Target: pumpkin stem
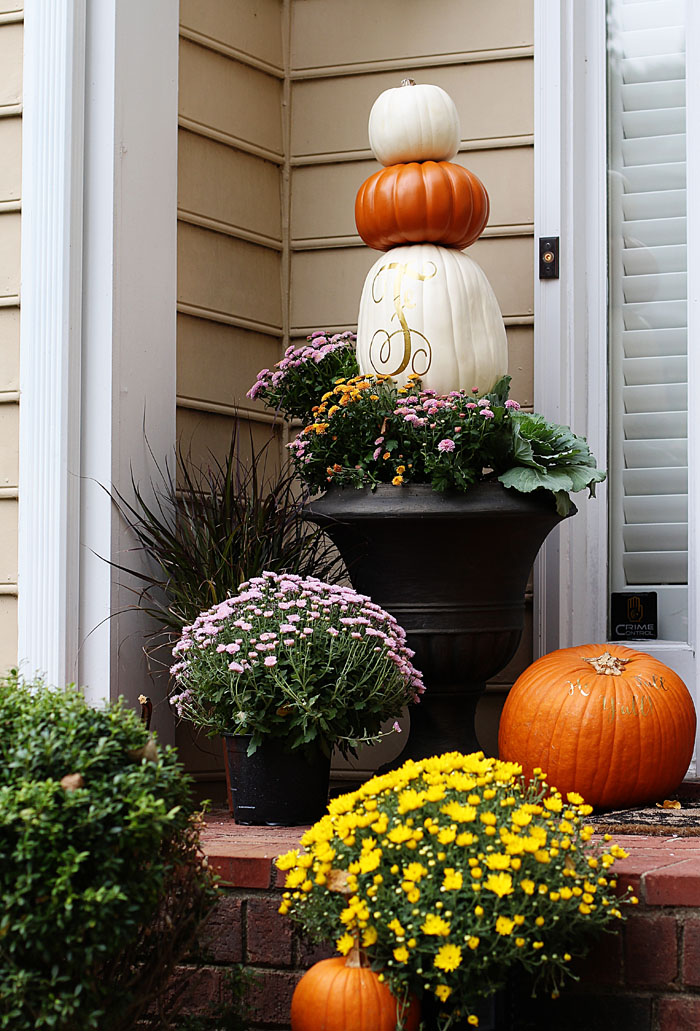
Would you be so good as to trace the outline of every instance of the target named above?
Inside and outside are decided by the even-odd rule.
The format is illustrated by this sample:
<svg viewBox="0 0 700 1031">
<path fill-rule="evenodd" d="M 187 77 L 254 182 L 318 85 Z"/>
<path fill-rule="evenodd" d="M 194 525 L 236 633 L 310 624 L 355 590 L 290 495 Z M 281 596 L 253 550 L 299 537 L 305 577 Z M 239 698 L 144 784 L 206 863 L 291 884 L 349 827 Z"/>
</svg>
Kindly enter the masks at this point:
<svg viewBox="0 0 700 1031">
<path fill-rule="evenodd" d="M 371 966 L 365 951 L 361 946 L 359 940 L 359 935 L 356 930 L 354 933 L 354 943 L 350 951 L 347 955 L 346 962 L 346 967 L 363 968 L 367 968 Z"/>
<path fill-rule="evenodd" d="M 613 655 L 607 651 L 599 656 L 590 658 L 584 658 L 584 660 L 592 665 L 596 673 L 600 675 L 613 676 L 618 676 L 622 675 L 624 666 L 631 660 Z"/>
<path fill-rule="evenodd" d="M 403 80 L 402 78 L 400 85 L 403 86 L 414 86 L 416 85 L 415 80 L 414 80 L 410 78 L 404 78 Z"/>
</svg>

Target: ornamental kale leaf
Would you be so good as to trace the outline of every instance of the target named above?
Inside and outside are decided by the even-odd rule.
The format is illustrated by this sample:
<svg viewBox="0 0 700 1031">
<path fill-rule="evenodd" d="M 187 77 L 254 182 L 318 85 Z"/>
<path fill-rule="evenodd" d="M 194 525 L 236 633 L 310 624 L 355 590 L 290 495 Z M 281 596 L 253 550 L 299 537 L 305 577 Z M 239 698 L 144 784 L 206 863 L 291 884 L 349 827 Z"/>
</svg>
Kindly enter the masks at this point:
<svg viewBox="0 0 700 1031">
<path fill-rule="evenodd" d="M 513 438 L 513 466 L 500 476 L 499 480 L 505 485 L 526 493 L 539 488 L 549 489 L 554 492 L 559 515 L 566 516 L 573 506 L 568 491 L 578 491 L 588 488 L 590 496 L 595 494 L 595 484 L 605 479 L 606 473 L 596 468 L 596 462 L 585 439 L 575 434 L 567 427 L 550 423 L 541 415 L 518 412 L 512 414 L 511 423 Z"/>
</svg>

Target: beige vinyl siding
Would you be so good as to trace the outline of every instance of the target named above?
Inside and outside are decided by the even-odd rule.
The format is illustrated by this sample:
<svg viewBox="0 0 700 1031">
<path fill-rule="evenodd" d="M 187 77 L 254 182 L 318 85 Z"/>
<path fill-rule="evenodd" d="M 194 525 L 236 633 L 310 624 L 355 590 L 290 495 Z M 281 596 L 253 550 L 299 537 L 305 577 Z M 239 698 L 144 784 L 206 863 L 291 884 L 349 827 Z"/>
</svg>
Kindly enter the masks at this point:
<svg viewBox="0 0 700 1031">
<path fill-rule="evenodd" d="M 22 44 L 23 17 L 22 4 L 14 0 L 0 0 L 0 674 L 17 662 L 17 540 L 19 413 L 19 332 L 21 157 Z"/>
<path fill-rule="evenodd" d="M 210 427 L 220 446 L 231 434 L 221 428 L 236 409 L 263 427 L 269 426 L 263 407 L 244 397 L 259 368 L 278 360 L 286 333 L 282 300 L 283 239 L 281 171 L 284 161 L 282 106 L 284 84 L 282 3 L 275 0 L 181 0 L 178 187 L 178 438 L 198 451 L 205 450 Z"/>
<path fill-rule="evenodd" d="M 518 0 L 448 0 L 433 0 L 429 3 L 408 3 L 403 0 L 385 0 L 379 5 L 376 0 L 294 0 L 293 48 L 292 65 L 296 70 L 326 74 L 330 66 L 362 68 L 375 62 L 398 67 L 402 70 L 431 67 L 438 61 L 451 60 L 457 65 L 463 56 L 532 45 L 532 4 Z M 423 81 L 431 80 L 421 73 Z"/>
<path fill-rule="evenodd" d="M 260 368 L 277 362 L 288 339 L 283 283 L 286 256 L 283 223 L 283 173 L 285 158 L 283 124 L 285 80 L 282 0 L 180 0 L 180 27 L 178 197 L 177 438 L 195 466 L 206 465 L 210 452 L 221 455 L 228 451 L 235 412 L 242 416 L 242 439 L 246 441 L 250 432 L 256 451 L 270 438 L 271 418 L 260 402 L 251 402 L 245 395 Z M 177 743 L 188 766 L 202 781 L 221 769 L 221 750 L 215 742 L 192 736 L 184 725 L 178 728 Z"/>
</svg>

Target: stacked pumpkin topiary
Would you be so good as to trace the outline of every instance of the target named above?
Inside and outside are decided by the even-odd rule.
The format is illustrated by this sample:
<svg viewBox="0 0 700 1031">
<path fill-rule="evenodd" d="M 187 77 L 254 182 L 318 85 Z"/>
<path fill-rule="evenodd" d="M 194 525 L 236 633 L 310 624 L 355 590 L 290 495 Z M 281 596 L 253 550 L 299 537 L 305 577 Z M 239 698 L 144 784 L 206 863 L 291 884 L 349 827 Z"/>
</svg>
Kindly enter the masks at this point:
<svg viewBox="0 0 700 1031">
<path fill-rule="evenodd" d="M 479 238 L 489 217 L 489 198 L 483 184 L 473 173 L 452 162 L 460 143 L 459 118 L 453 101 L 441 87 L 405 80 L 400 87 L 383 92 L 375 101 L 369 117 L 369 140 L 374 155 L 385 167 L 363 182 L 356 197 L 355 218 L 359 234 L 370 247 L 387 252 L 371 268 L 365 280 L 358 321 L 357 355 L 361 373 L 389 375 L 405 384 L 410 374 L 421 376 L 423 387 L 443 394 L 457 388 L 487 393 L 507 370 L 507 349 L 504 325 L 495 295 L 481 267 L 461 251 Z"/>
</svg>

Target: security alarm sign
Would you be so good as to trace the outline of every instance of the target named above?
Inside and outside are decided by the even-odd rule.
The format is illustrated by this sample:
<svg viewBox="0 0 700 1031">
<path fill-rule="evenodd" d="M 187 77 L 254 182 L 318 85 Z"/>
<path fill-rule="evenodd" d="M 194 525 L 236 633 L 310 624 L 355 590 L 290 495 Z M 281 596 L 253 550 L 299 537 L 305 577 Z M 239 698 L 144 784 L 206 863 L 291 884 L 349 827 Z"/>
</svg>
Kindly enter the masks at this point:
<svg viewBox="0 0 700 1031">
<path fill-rule="evenodd" d="M 657 592 L 615 592 L 611 594 L 611 640 L 655 640 L 658 636 Z"/>
</svg>

